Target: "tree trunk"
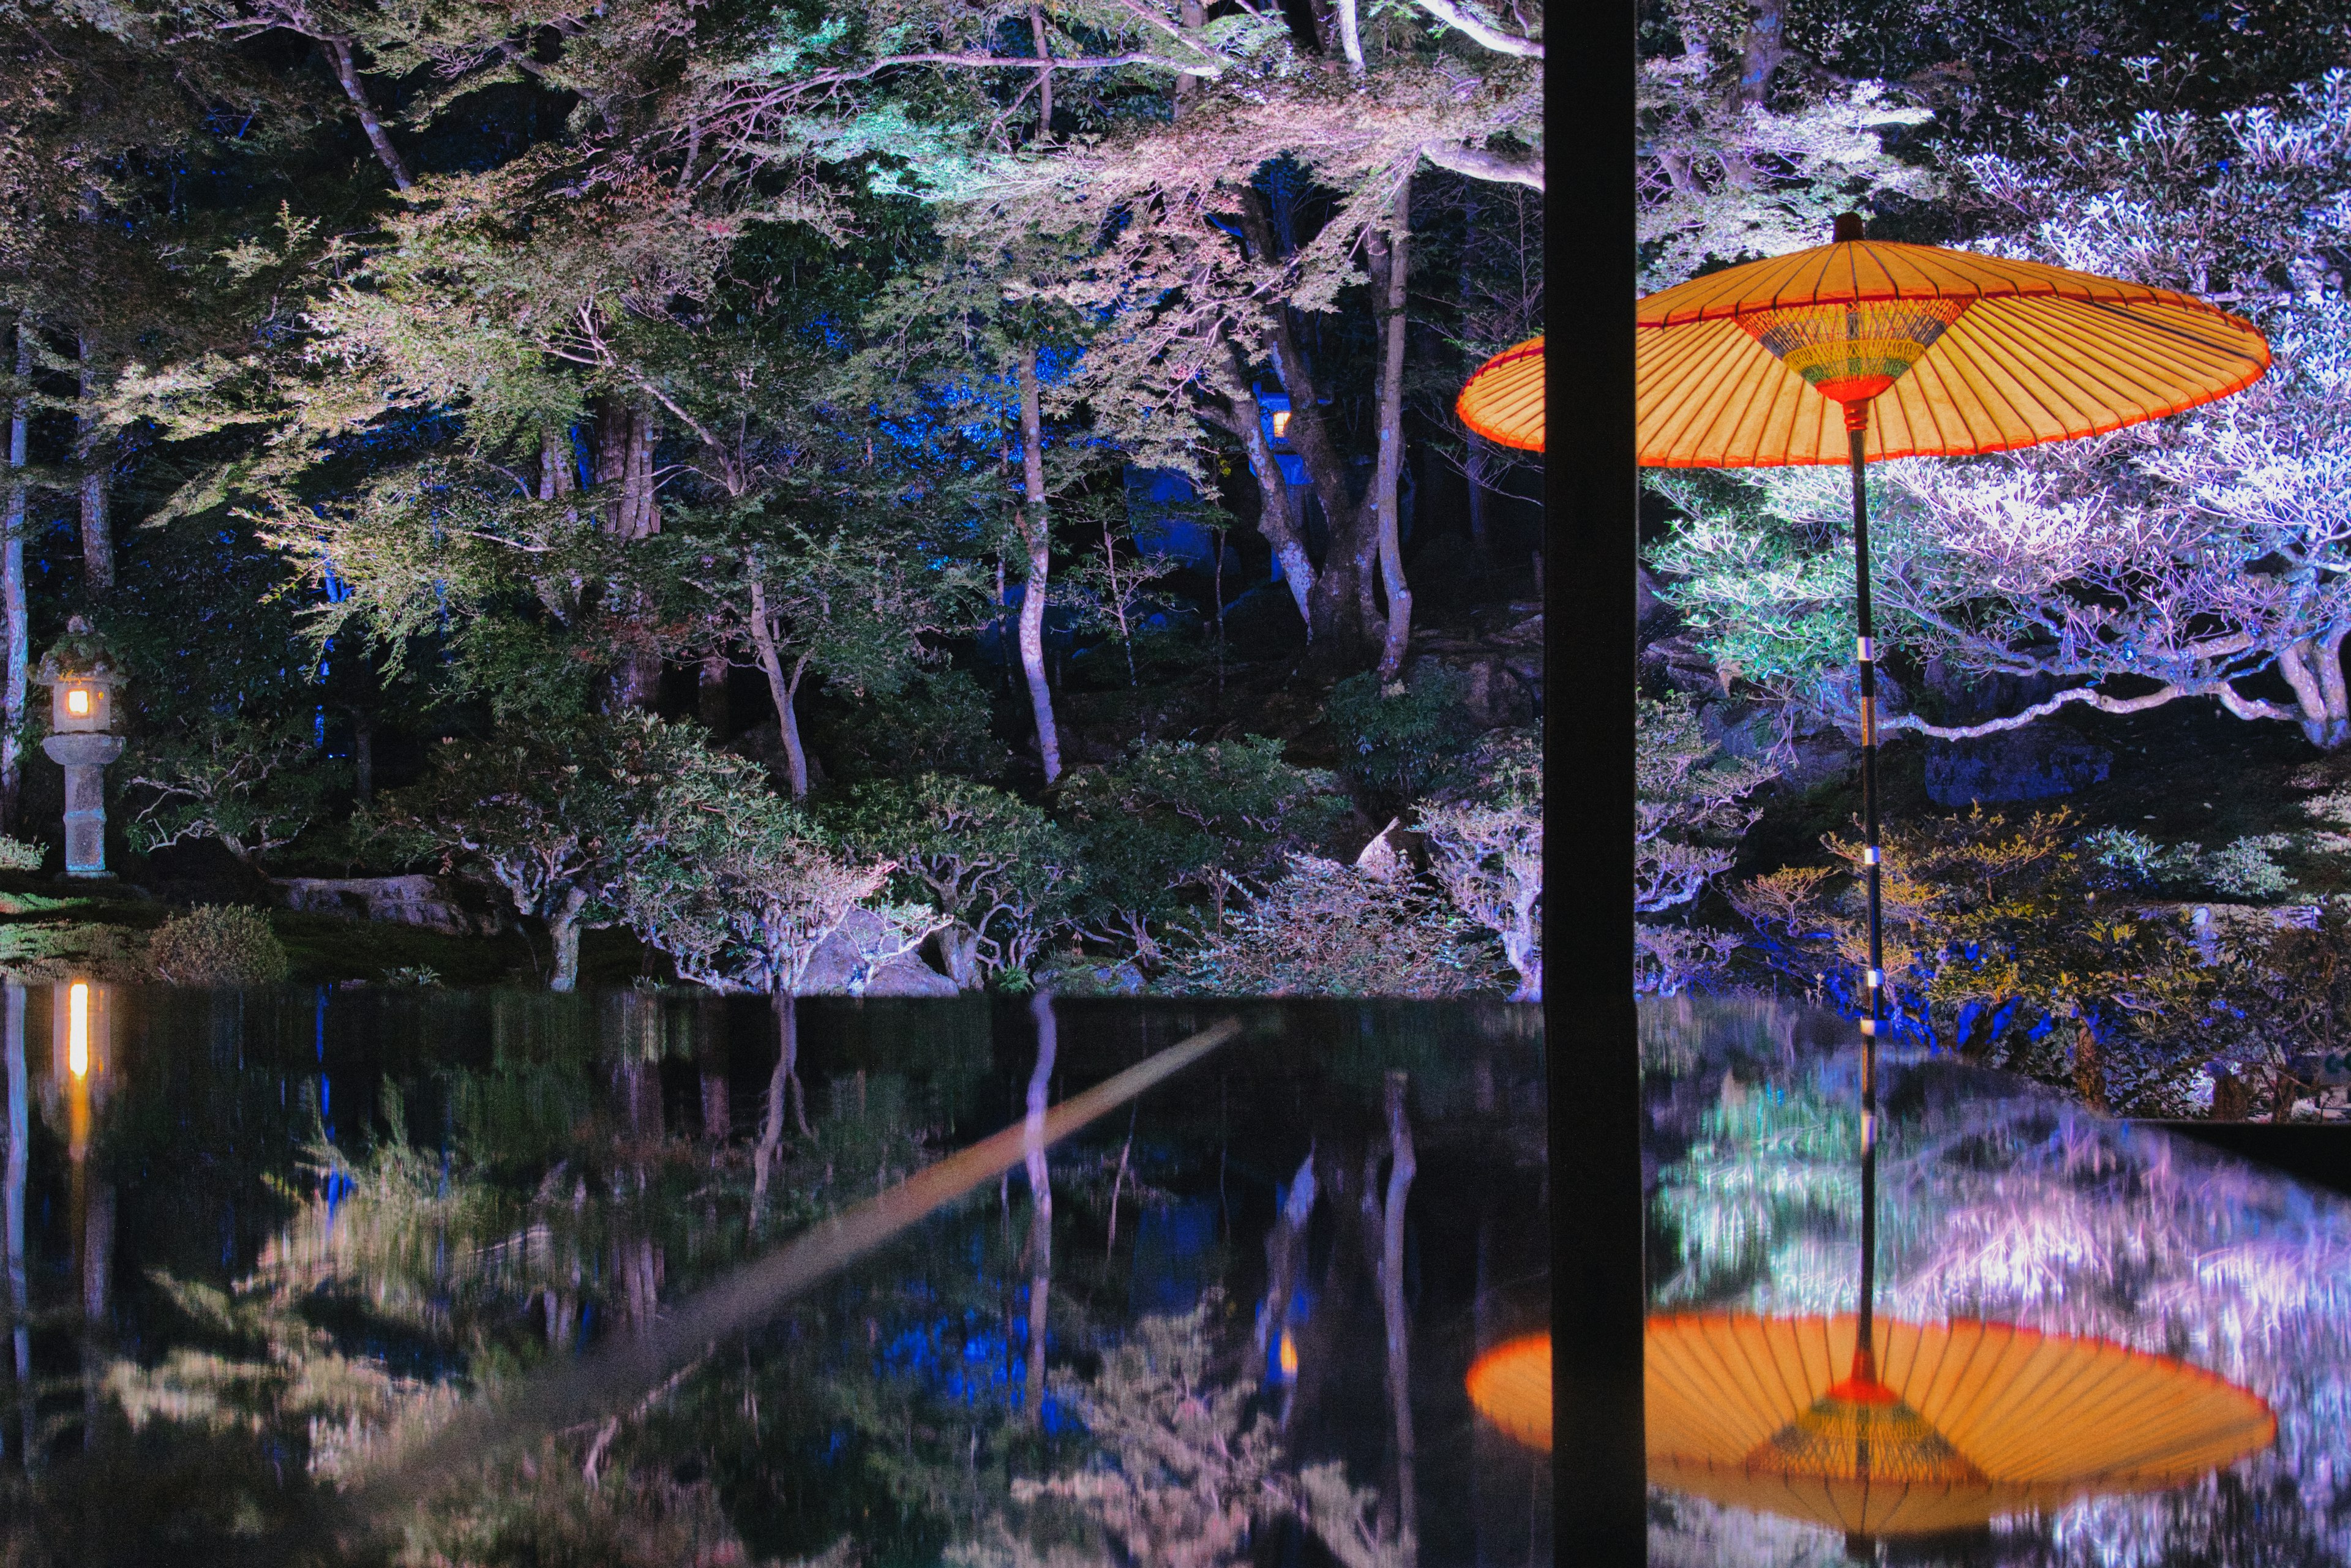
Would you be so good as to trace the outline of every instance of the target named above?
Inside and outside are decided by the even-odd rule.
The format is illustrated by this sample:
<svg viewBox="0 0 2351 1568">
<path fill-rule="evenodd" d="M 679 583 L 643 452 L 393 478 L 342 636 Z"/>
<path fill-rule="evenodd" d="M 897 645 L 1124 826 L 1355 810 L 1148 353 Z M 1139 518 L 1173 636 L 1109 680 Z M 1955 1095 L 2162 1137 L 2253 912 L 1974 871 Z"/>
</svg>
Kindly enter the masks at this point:
<svg viewBox="0 0 2351 1568">
<path fill-rule="evenodd" d="M 731 732 L 728 696 L 728 679 L 731 666 L 724 650 L 711 652 L 699 665 L 697 689 L 697 720 L 716 739 L 723 739 Z"/>
<path fill-rule="evenodd" d="M 1053 101 L 1052 91 L 1052 68 L 1046 68 L 1039 70 L 1037 87 L 1040 100 L 1039 118 L 1036 140 L 1049 142 L 1052 137 Z M 1028 11 L 1036 58 L 1050 58 L 1050 54 L 1044 16 L 1041 7 L 1032 5 Z"/>
<path fill-rule="evenodd" d="M 576 990 L 580 962 L 580 922 L 587 899 L 577 889 L 567 892 L 547 918 L 552 951 L 552 974 L 549 985 L 550 991 L 567 993 Z"/>
<path fill-rule="evenodd" d="M 1367 577 L 1377 557 L 1376 534 L 1365 529 L 1376 521 L 1353 499 L 1345 465 L 1332 441 L 1315 382 L 1292 337 L 1285 309 L 1272 309 L 1268 339 L 1260 346 L 1272 360 L 1290 402 L 1287 437 L 1305 465 L 1325 518 L 1328 538 L 1309 602 L 1311 639 L 1326 658 L 1336 659 L 1354 651 L 1367 629 L 1365 612 L 1373 590 Z M 1250 191 L 1238 203 L 1244 234 L 1252 253 L 1262 260 L 1280 255 L 1262 196 Z"/>
<path fill-rule="evenodd" d="M 752 610 L 750 627 L 756 655 L 768 680 L 778 716 L 779 734 L 786 754 L 788 784 L 793 800 L 804 800 L 809 790 L 809 770 L 796 715 L 796 692 L 809 662 L 804 654 L 795 664 L 789 678 L 783 670 L 778 645 L 755 558 L 746 556 Z"/>
<path fill-rule="evenodd" d="M 354 105 L 368 140 L 399 191 L 411 189 L 413 179 L 372 109 L 354 67 L 350 39 L 329 38 L 320 40 L 339 82 Z"/>
<path fill-rule="evenodd" d="M 2077 1091 L 2089 1109 L 2100 1115 L 2108 1114 L 2110 1110 L 2100 1045 L 2088 1020 L 2077 1020 L 2074 1075 Z"/>
<path fill-rule="evenodd" d="M 1032 1198 L 1032 1218 L 1029 1245 L 1031 1265 L 1024 1418 L 1031 1427 L 1040 1424 L 1044 1384 L 1047 1308 L 1050 1296 L 1052 1203 L 1044 1137 L 1050 1080 L 1057 1056 L 1057 1030 L 1050 994 L 1040 993 L 1032 998 L 1031 1010 L 1038 1034 L 1038 1054 L 1027 1094 L 1023 1143 L 1025 1172 Z"/>
<path fill-rule="evenodd" d="M 1757 0 L 1750 16 L 1750 22 L 1743 42 L 1741 76 L 1739 94 L 1741 103 L 1761 107 L 1768 99 L 1771 79 L 1784 57 L 1782 0 Z"/>
<path fill-rule="evenodd" d="M 1337 15 L 1339 39 L 1350 75 L 1360 78 L 1365 74 L 1365 60 L 1361 42 L 1357 0 L 1334 0 L 1333 7 Z"/>
<path fill-rule="evenodd" d="M 1377 397 L 1377 444 L 1374 474 L 1364 504 L 1376 514 L 1376 548 L 1386 609 L 1378 675 L 1384 683 L 1398 678 L 1408 647 L 1413 601 L 1401 558 L 1400 488 L 1405 444 L 1402 424 L 1412 183 L 1408 174 L 1398 183 L 1384 257 L 1375 273 L 1384 288 L 1381 308 L 1384 355 Z"/>
<path fill-rule="evenodd" d="M 1383 1210 L 1379 1280 L 1386 1352 L 1387 1389 L 1393 1415 L 1397 1472 L 1399 1568 L 1409 1568 L 1416 1560 L 1416 1490 L 1415 1432 L 1409 1396 L 1409 1319 L 1404 1298 L 1404 1226 L 1409 1189 L 1417 1168 L 1405 1102 L 1406 1074 L 1390 1071 L 1386 1079 L 1386 1108 L 1392 1158 Z"/>
<path fill-rule="evenodd" d="M 538 499 L 553 500 L 573 493 L 577 487 L 573 456 L 569 432 L 549 429 L 542 432 Z"/>
<path fill-rule="evenodd" d="M 1041 416 L 1035 347 L 1024 349 L 1019 365 L 1025 506 L 1016 513 L 1025 553 L 1024 597 L 1019 618 L 1019 648 L 1038 734 L 1045 780 L 1050 786 L 1061 774 L 1061 750 L 1043 653 L 1042 636 L 1050 576 L 1050 536 L 1042 454 Z"/>
<path fill-rule="evenodd" d="M 12 473 L 0 527 L 0 632 L 5 639 L 5 669 L 0 669 L 0 832 L 13 832 L 19 825 L 23 766 L 22 755 L 29 668 L 29 629 L 23 549 L 29 489 L 20 475 L 26 465 L 29 411 L 28 385 L 32 366 L 31 322 L 21 317 L 16 324 L 15 370 L 19 391 L 12 404 L 6 461 Z"/>
<path fill-rule="evenodd" d="M 1489 444 L 1474 434 L 1468 435 L 1465 462 L 1465 476 L 1468 486 L 1468 523 L 1472 558 L 1480 564 L 1490 562 L 1491 551 L 1489 510 L 1489 483 L 1499 465 Z"/>
<path fill-rule="evenodd" d="M 109 493 L 112 463 L 113 434 L 96 406 L 103 389 L 97 340 L 87 329 L 78 335 L 78 402 L 75 458 L 80 472 L 78 489 L 86 596 L 93 601 L 108 596 L 114 583 L 114 559 L 109 513 Z"/>
<path fill-rule="evenodd" d="M 1180 121 L 1188 100 L 1197 96 L 1200 89 L 1200 78 L 1188 73 L 1177 73 L 1173 85 L 1170 108 L 1171 121 Z M 1207 18 L 1203 0 L 1180 0 L 1178 10 L 1179 26 L 1188 34 L 1205 26 Z"/>
<path fill-rule="evenodd" d="M 372 803 L 374 792 L 373 755 L 374 724 L 364 715 L 358 715 L 353 720 L 353 755 L 355 794 L 359 804 L 364 807 Z"/>
<path fill-rule="evenodd" d="M 1283 577 L 1312 641 L 1312 622 L 1310 603 L 1316 575 L 1301 531 L 1291 511 L 1289 491 L 1275 454 L 1266 437 L 1261 410 L 1238 347 L 1228 344 L 1233 369 L 1228 398 L 1234 409 L 1235 433 L 1241 444 L 1260 496 L 1259 531 L 1269 542 L 1281 566 Z"/>
</svg>

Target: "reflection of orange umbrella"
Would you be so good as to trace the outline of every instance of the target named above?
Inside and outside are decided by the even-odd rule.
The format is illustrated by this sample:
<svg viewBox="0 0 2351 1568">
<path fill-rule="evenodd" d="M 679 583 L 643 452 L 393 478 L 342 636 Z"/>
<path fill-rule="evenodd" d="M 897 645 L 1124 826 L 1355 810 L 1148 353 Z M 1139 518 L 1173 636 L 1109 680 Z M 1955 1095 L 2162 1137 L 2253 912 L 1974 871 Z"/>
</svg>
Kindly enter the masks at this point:
<svg viewBox="0 0 2351 1568">
<path fill-rule="evenodd" d="M 1909 1534 L 1979 1525 L 1996 1516 L 2051 1509 L 2081 1496 L 2159 1490 L 2183 1483 L 2270 1446 L 2276 1419 L 2263 1400 L 2198 1367 L 2105 1341 L 2058 1336 L 1968 1319 L 1928 1326 L 1890 1320 L 1877 1325 L 1876 1379 L 1843 1378 L 1857 1350 L 1858 1318 L 1691 1314 L 1652 1319 L 1646 1333 L 1646 1438 L 1653 1480 L 1727 1504 L 1782 1513 L 1856 1535 Z"/>
<path fill-rule="evenodd" d="M 1539 336 L 1494 356 L 1474 373 L 1457 399 L 1457 412 L 1465 425 L 1477 434 L 1498 444 L 1541 453 L 1545 449 L 1544 339 Z"/>
<path fill-rule="evenodd" d="M 1726 1504 L 1786 1515 L 1857 1536 L 1915 1534 L 1980 1525 L 1995 1517 L 2049 1509 L 2083 1496 L 2154 1490 L 2183 1483 L 2269 1446 L 2276 1419 L 2262 1399 L 2197 1367 L 2116 1344 L 1961 1319 L 1932 1326 L 1889 1321 L 1878 1324 L 1877 1376 L 1865 1383 L 1838 1376 L 1852 1365 L 1859 1323 L 1855 1317 L 1769 1318 L 1745 1314 L 1690 1314 L 1652 1318 L 1646 1330 L 1646 1441 L 1653 1480 Z M 1551 1447 L 1551 1342 L 1535 1334 L 1496 1346 L 1471 1367 L 1468 1392 L 1479 1412 L 1530 1448 Z"/>
</svg>

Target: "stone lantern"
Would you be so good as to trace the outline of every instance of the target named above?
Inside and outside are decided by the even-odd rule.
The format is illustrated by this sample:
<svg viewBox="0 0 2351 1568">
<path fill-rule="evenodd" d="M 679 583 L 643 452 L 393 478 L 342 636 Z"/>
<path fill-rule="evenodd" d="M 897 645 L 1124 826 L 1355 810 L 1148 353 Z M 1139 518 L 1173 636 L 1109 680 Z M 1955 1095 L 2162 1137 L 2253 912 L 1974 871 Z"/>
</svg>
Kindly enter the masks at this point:
<svg viewBox="0 0 2351 1568">
<path fill-rule="evenodd" d="M 52 691 L 51 734 L 42 744 L 46 754 L 63 767 L 66 778 L 64 819 L 67 875 L 82 878 L 106 877 L 103 769 L 122 755 L 126 741 L 114 731 L 114 693 L 125 676 L 107 644 L 78 614 L 69 621 L 67 634 L 44 657 L 34 678 Z"/>
</svg>

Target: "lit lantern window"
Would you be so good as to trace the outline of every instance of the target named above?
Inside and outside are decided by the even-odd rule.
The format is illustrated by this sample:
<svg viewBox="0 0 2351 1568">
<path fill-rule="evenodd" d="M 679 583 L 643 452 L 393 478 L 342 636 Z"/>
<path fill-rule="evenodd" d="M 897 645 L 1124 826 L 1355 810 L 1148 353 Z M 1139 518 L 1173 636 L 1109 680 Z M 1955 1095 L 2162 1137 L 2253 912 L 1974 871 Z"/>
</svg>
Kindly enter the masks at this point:
<svg viewBox="0 0 2351 1568">
<path fill-rule="evenodd" d="M 76 717 L 87 717 L 91 710 L 91 696 L 89 690 L 78 687 L 68 690 L 66 703 L 68 713 Z"/>
<path fill-rule="evenodd" d="M 1272 412 L 1270 418 L 1270 426 L 1273 436 L 1276 440 L 1286 439 L 1288 426 L 1290 417 L 1290 411 L 1287 409 Z"/>
</svg>

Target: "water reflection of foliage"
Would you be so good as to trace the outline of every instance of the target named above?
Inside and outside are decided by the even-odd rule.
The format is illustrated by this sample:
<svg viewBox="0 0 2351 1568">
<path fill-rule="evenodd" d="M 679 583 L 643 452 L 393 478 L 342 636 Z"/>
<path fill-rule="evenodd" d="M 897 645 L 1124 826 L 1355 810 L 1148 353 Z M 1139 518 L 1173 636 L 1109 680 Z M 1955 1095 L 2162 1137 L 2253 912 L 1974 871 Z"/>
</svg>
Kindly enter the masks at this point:
<svg viewBox="0 0 2351 1568">
<path fill-rule="evenodd" d="M 2351 1417 L 2351 1206 L 2150 1130 L 2095 1117 L 2008 1078 L 1944 1061 L 1888 1059 L 1880 1147 L 1880 1311 L 1921 1322 L 1966 1315 L 2107 1339 L 2190 1360 L 2268 1398 L 2281 1421 L 2277 1447 L 2225 1474 L 2170 1494 L 2092 1500 L 2042 1519 L 2011 1521 L 1951 1551 L 1954 1560 L 2022 1565 L 2337 1564 L 2351 1561 L 2351 1469 L 2341 1457 Z M 1657 1101 L 1660 1134 L 1688 1138 L 1685 1156 L 1660 1170 L 1654 1214 L 1679 1231 L 1685 1264 L 1655 1295 L 1770 1312 L 1851 1312 L 1857 1277 L 1856 1210 L 1819 1206 L 1816 1160 L 1855 1157 L 1853 1054 L 1794 1049 L 1808 1021 L 1792 1008 L 1656 1008 L 1644 1021 L 1661 1036 L 1650 1070 L 1668 1066 L 1681 1094 Z M 1651 1560 L 1663 1563 L 1827 1563 L 1842 1560 L 1843 1542 L 1802 1525 L 1660 1493 Z M 1776 1157 L 1789 1163 L 1784 1178 L 1754 1175 Z"/>
<path fill-rule="evenodd" d="M 109 1474 L 148 1506 L 145 1481 L 124 1479 L 158 1455 L 204 1456 L 204 1463 L 261 1479 L 221 1486 L 217 1519 L 201 1529 L 275 1541 L 350 1529 L 348 1489 L 385 1472 L 455 1410 L 675 1299 L 772 1241 L 870 1196 L 931 1159 L 969 1113 L 989 1056 L 963 1039 L 852 1051 L 870 1071 L 812 1075 L 806 1105 L 791 1093 L 789 1055 L 747 1115 L 729 1111 L 722 1065 L 692 1007 L 613 998 L 490 1014 L 490 1058 L 379 1093 L 369 1129 L 311 1138 L 309 1181 L 277 1184 L 288 1213 L 256 1267 L 231 1289 L 159 1277 L 154 1360 L 102 1359 L 112 1418 L 84 1476 Z M 553 1434 L 526 1451 L 488 1458 L 415 1506 L 388 1514 L 391 1558 L 406 1563 L 836 1562 L 852 1540 L 861 1568 L 935 1563 L 958 1542 L 977 1552 L 1029 1507 L 1063 1507 L 1062 1521 L 1116 1557 L 1098 1519 L 1048 1493 L 1071 1477 L 1129 1472 L 1116 1464 L 1118 1419 L 1173 1421 L 1168 1441 L 1211 1440 L 1121 1377 L 1165 1326 L 1134 1329 L 1143 1214 L 1174 1200 L 1199 1206 L 1202 1155 L 1215 1162 L 1228 1113 L 1207 1109 L 1055 1148 L 1050 1175 L 1060 1210 L 1048 1277 L 1035 1254 L 1033 1213 L 1017 1170 L 992 1199 L 977 1194 L 906 1237 L 881 1267 L 854 1269 L 792 1304 L 747 1344 L 724 1349 L 613 1418 Z M 1410 1077 L 1416 1115 L 1496 1124 L 1498 1081 L 1508 1106 L 1528 1102 L 1528 1052 L 1494 1052 L 1520 1017 L 1480 1030 L 1333 1027 L 1301 1013 L 1299 1040 L 1353 1088 L 1317 1112 L 1311 1131 L 1345 1243 L 1317 1267 L 1319 1304 L 1299 1343 L 1313 1386 L 1255 1384 L 1270 1374 L 1247 1310 L 1208 1316 L 1187 1330 L 1202 1347 L 1188 1386 L 1219 1421 L 1236 1411 L 1226 1448 L 1280 1410 L 1281 1441 L 1313 1450 L 1280 1460 L 1268 1487 L 1286 1534 L 1311 1531 L 1341 1563 L 1375 1568 L 1407 1560 L 1409 1452 L 1400 1471 L 1360 1440 L 1341 1445 L 1381 1490 L 1325 1463 L 1320 1416 L 1290 1428 L 1298 1395 L 1311 1404 L 1317 1381 L 1364 1381 L 1343 1327 L 1327 1317 L 1346 1291 L 1403 1280 L 1402 1224 L 1388 1225 L 1368 1187 L 1401 1134 L 1405 1061 L 1427 1067 Z M 1187 1292 L 1253 1260 L 1212 1239 L 1183 1254 Z M 1004 1515 L 1017 1477 L 1044 1478 L 1016 1516 Z M 1091 1375 L 1030 1381 L 1048 1343 L 1054 1366 Z M 1386 1209 L 1401 1212 L 1409 1164 L 1388 1178 Z M 1173 1507 L 1193 1471 L 1153 1481 Z M 764 1144 L 773 1145 L 763 1208 L 754 1198 Z M 1236 1097 L 1231 1114 L 1264 1116 L 1254 1098 Z M 658 1088 L 664 1062 L 673 1079 L 667 1107 Z"/>
<path fill-rule="evenodd" d="M 947 1560 L 962 1568 L 1092 1568 L 1123 1562 L 1159 1568 L 1231 1568 L 1249 1561 L 1264 1528 L 1284 1520 L 1300 1521 L 1347 1568 L 1403 1568 L 1414 1560 L 1410 1542 L 1379 1522 L 1375 1492 L 1350 1485 L 1341 1466 L 1328 1463 L 1290 1472 L 1274 1417 L 1259 1405 L 1255 1378 L 1226 1368 L 1217 1330 L 1227 1314 L 1221 1296 L 1212 1291 L 1193 1312 L 1144 1319 L 1130 1340 L 1108 1353 L 1092 1377 L 1056 1376 L 1056 1389 L 1081 1417 L 1094 1448 L 1082 1465 L 1043 1479 L 1016 1480 L 1010 1488 L 1018 1516 L 994 1515 L 978 1537 L 957 1543 Z"/>
</svg>

